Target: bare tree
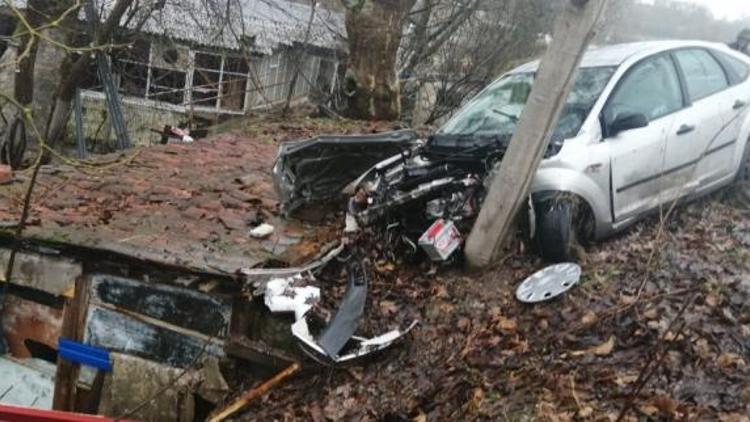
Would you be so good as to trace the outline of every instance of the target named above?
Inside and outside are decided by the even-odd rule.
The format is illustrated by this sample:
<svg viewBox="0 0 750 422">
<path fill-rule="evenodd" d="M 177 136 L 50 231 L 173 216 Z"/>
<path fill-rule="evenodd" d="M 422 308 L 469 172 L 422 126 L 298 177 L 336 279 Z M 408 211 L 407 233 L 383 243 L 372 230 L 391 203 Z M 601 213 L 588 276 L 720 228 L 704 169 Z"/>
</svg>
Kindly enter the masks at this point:
<svg viewBox="0 0 750 422">
<path fill-rule="evenodd" d="M 349 61 L 345 81 L 345 92 L 348 98 L 348 108 L 346 114 L 350 117 L 371 120 L 392 120 L 400 117 L 400 97 L 399 82 L 396 71 L 397 57 L 407 17 L 417 0 L 343 0 L 346 7 L 346 24 L 349 49 Z"/>
</svg>

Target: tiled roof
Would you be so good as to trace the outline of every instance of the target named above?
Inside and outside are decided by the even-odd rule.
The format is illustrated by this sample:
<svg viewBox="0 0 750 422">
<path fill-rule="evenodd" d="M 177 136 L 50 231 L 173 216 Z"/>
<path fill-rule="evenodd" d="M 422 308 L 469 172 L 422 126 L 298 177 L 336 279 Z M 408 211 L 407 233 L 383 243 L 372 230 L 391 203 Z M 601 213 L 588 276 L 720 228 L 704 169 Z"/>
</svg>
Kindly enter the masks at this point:
<svg viewBox="0 0 750 422">
<path fill-rule="evenodd" d="M 319 253 L 323 246 L 337 239 L 338 234 L 329 227 L 316 228 L 280 218 L 277 213 L 277 200 L 271 184 L 270 168 L 277 148 L 274 143 L 228 135 L 221 135 L 213 139 L 197 141 L 193 144 L 176 144 L 153 146 L 96 158 L 98 165 L 82 172 L 69 167 L 46 167 L 41 173 L 34 194 L 29 224 L 24 233 L 25 240 L 117 253 L 143 260 L 197 271 L 231 275 L 240 269 L 262 266 L 268 262 L 283 262 L 293 265 L 305 264 Z M 0 228 L 0 238 L 13 235 L 7 224 L 19 218 L 28 178 L 21 172 L 13 183 L 0 186 Z M 248 232 L 262 221 L 272 224 L 277 230 L 267 239 L 252 239 Z"/>
</svg>

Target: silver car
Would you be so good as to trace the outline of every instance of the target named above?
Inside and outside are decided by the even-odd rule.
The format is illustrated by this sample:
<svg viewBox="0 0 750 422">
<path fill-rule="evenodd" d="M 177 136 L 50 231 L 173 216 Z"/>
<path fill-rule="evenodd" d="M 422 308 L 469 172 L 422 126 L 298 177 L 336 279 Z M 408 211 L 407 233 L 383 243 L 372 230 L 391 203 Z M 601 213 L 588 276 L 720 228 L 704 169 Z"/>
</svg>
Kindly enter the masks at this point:
<svg viewBox="0 0 750 422">
<path fill-rule="evenodd" d="M 538 171 L 532 186 L 536 236 L 541 254 L 553 262 L 574 260 L 580 244 L 586 240 L 602 238 L 624 228 L 651 212 L 679 200 L 706 194 L 739 179 L 750 182 L 750 163 L 747 146 L 750 135 L 750 80 L 750 59 L 720 44 L 686 41 L 660 41 L 617 45 L 590 49 L 583 59 L 576 81 L 552 138 L 549 152 Z M 454 116 L 436 135 L 476 136 L 512 134 L 529 93 L 539 62 L 531 62 L 507 73 L 480 93 Z"/>
</svg>

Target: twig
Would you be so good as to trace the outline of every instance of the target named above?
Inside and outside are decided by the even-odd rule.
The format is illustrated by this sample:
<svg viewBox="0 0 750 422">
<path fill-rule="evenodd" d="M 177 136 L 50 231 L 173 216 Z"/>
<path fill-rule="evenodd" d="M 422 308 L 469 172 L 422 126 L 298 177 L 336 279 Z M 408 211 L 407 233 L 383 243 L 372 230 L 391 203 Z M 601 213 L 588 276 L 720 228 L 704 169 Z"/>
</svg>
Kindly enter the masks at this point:
<svg viewBox="0 0 750 422">
<path fill-rule="evenodd" d="M 658 357 L 655 359 L 647 359 L 645 364 L 640 372 L 635 385 L 629 396 L 628 400 L 623 407 L 616 421 L 618 422 L 622 420 L 632 408 L 637 397 L 653 375 L 656 373 L 663 363 L 669 349 L 667 346 L 663 346 L 666 342 L 666 337 L 673 329 L 675 325 L 682 317 L 688 308 L 695 300 L 700 293 L 696 293 L 685 303 L 678 313 L 672 320 L 663 334 L 655 345 L 657 348 L 662 347 L 654 354 Z M 675 340 L 677 340 L 684 330 L 687 324 L 682 322 L 679 329 L 674 332 Z M 649 370 L 653 361 L 656 364 Z"/>
<path fill-rule="evenodd" d="M 253 400 L 264 395 L 273 388 L 300 370 L 301 368 L 300 364 L 296 362 L 267 381 L 256 387 L 244 393 L 233 402 L 210 417 L 209 422 L 221 422 L 243 408 Z"/>
</svg>

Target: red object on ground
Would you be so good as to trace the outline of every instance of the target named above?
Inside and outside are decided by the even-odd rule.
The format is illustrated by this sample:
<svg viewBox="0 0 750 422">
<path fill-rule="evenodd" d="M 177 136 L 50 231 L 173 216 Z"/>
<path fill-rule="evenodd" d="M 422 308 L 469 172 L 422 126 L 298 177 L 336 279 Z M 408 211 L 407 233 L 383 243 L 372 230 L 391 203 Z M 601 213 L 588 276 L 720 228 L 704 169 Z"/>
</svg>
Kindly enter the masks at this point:
<svg viewBox="0 0 750 422">
<path fill-rule="evenodd" d="M 0 165 L 0 184 L 6 184 L 11 182 L 12 180 L 12 169 L 10 166 L 6 165 Z"/>
<path fill-rule="evenodd" d="M 17 422 L 45 422 L 49 421 L 74 422 L 100 422 L 115 421 L 113 419 L 100 416 L 74 413 L 45 410 L 30 408 L 4 405 L 0 405 L 0 421 Z"/>
</svg>

